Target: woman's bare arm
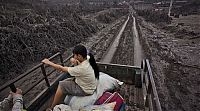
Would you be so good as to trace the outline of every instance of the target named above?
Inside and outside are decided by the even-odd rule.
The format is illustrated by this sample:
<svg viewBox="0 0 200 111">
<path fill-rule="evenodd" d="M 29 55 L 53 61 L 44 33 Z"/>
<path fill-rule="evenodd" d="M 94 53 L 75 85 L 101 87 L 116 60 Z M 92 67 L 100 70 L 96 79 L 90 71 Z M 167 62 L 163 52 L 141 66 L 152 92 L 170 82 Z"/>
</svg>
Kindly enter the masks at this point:
<svg viewBox="0 0 200 111">
<path fill-rule="evenodd" d="M 53 67 L 57 70 L 64 72 L 68 72 L 68 67 L 65 66 L 65 67 L 58 64 L 56 64 L 52 62 L 47 59 L 43 59 L 45 60 L 42 60 L 42 62 Z"/>
</svg>

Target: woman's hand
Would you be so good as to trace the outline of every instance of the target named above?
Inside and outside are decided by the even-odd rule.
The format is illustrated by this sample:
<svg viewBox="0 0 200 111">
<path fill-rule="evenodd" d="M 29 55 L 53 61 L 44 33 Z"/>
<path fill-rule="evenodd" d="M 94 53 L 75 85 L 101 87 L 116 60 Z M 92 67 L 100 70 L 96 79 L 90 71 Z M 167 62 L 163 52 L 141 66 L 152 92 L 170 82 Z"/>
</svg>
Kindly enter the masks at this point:
<svg viewBox="0 0 200 111">
<path fill-rule="evenodd" d="M 76 59 L 72 58 L 70 58 L 70 62 L 72 65 L 76 65 L 77 63 L 76 64 Z"/>
<path fill-rule="evenodd" d="M 77 65 L 81 63 L 76 59 L 74 58 L 71 58 L 70 61 L 72 65 Z"/>
<path fill-rule="evenodd" d="M 43 60 L 41 61 L 46 64 L 50 64 L 51 62 L 47 59 L 46 58 Z"/>
</svg>

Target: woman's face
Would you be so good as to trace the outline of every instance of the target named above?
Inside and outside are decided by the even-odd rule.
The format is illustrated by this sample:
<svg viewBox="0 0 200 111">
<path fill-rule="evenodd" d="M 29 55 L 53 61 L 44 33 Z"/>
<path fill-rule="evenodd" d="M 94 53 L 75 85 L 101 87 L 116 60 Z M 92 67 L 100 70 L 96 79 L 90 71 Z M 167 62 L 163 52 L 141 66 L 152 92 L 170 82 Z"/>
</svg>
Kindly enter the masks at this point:
<svg viewBox="0 0 200 111">
<path fill-rule="evenodd" d="M 75 54 L 74 53 L 73 58 L 81 62 L 82 60 L 82 56 L 79 54 Z"/>
<path fill-rule="evenodd" d="M 73 54 L 73 58 L 76 59 L 78 59 L 78 55 L 77 54 Z"/>
</svg>

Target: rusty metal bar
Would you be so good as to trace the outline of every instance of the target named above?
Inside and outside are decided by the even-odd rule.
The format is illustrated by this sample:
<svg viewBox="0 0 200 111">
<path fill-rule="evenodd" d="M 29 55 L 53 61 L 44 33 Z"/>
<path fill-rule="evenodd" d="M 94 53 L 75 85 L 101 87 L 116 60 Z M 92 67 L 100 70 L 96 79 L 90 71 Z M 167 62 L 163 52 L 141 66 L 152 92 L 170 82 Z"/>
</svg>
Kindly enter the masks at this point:
<svg viewBox="0 0 200 111">
<path fill-rule="evenodd" d="M 46 71 L 44 65 L 44 63 L 41 67 L 42 73 L 43 75 L 47 86 L 50 87 L 50 85 L 49 81 L 47 77 Z"/>
<path fill-rule="evenodd" d="M 60 59 L 62 67 L 63 65 L 64 67 L 64 64 L 63 59 L 61 54 L 59 54 Z"/>
<path fill-rule="evenodd" d="M 155 104 L 157 111 L 162 111 L 160 103 L 156 89 L 155 84 L 153 77 L 152 72 L 149 61 L 147 58 L 146 63 L 146 64 L 148 72 L 147 74 L 149 75 L 149 80 L 150 78 L 149 85 L 147 86 L 151 86 L 148 88 L 151 88 L 153 93 L 153 101 L 155 101 Z"/>
</svg>

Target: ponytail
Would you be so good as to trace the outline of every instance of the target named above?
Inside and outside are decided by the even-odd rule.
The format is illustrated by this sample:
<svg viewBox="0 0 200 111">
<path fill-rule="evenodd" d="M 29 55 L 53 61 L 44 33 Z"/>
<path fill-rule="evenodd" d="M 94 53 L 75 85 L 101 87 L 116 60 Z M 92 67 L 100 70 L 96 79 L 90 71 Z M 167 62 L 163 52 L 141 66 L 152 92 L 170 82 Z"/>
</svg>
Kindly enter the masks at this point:
<svg viewBox="0 0 200 111">
<path fill-rule="evenodd" d="M 99 69 L 97 65 L 93 55 L 91 54 L 93 53 L 88 53 L 88 54 L 90 57 L 89 62 L 93 69 L 95 74 L 95 78 L 98 79 L 99 79 Z"/>
</svg>

